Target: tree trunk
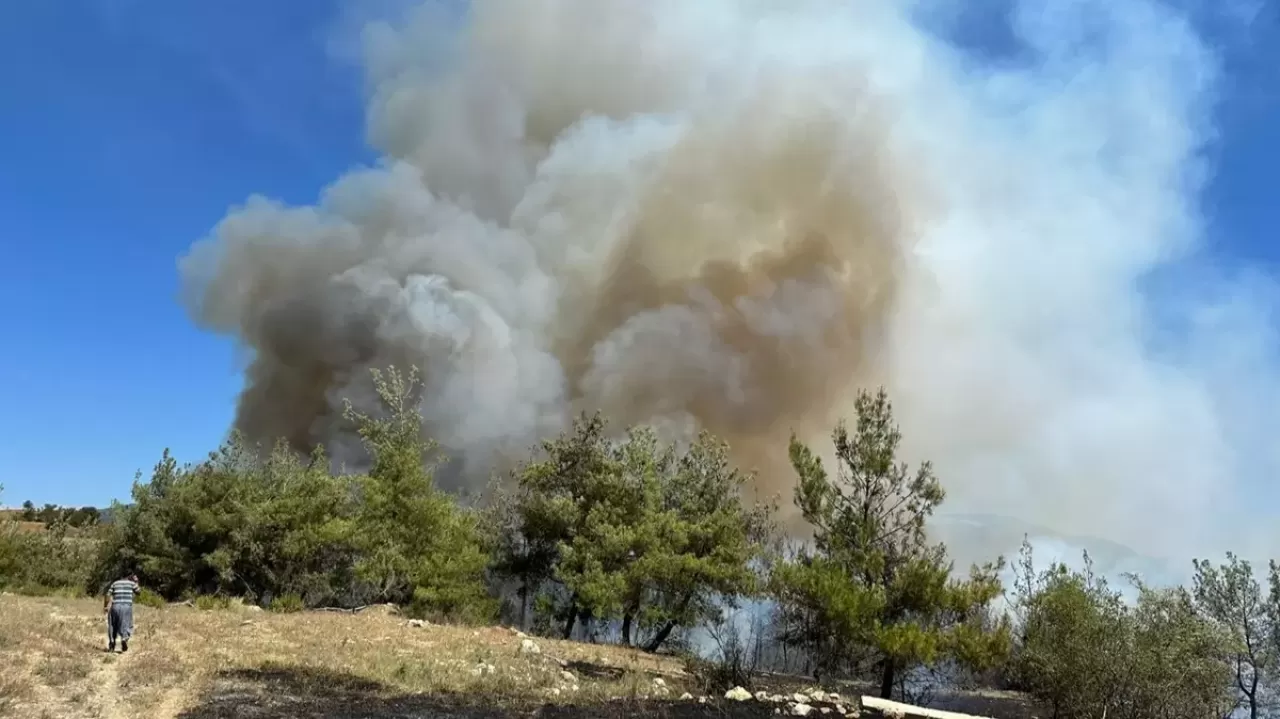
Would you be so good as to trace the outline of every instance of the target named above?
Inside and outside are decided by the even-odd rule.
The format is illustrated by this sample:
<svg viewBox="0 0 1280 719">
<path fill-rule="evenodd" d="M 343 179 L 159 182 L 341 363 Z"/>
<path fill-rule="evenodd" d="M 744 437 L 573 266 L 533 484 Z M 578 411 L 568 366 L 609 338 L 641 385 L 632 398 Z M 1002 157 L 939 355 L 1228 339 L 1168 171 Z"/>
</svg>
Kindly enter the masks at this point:
<svg viewBox="0 0 1280 719">
<path fill-rule="evenodd" d="M 622 624 L 622 639 L 624 646 L 631 646 L 632 644 L 631 636 L 632 628 L 632 614 L 628 611 L 624 616 Z"/>
<path fill-rule="evenodd" d="M 896 668 L 893 658 L 886 658 L 882 665 L 882 672 L 880 688 L 880 698 L 888 700 L 892 698 L 892 693 L 895 680 Z"/>
<path fill-rule="evenodd" d="M 579 613 L 577 603 L 577 594 L 575 593 L 570 600 L 568 610 L 568 614 L 563 635 L 564 640 L 570 640 Z"/>
<path fill-rule="evenodd" d="M 657 651 L 666 640 L 677 625 L 678 620 L 670 620 L 664 625 L 648 644 L 644 647 L 644 651 L 652 653 Z M 693 594 L 689 594 L 682 599 L 677 609 L 676 614 L 678 616 L 684 613 L 693 598 Z"/>
<path fill-rule="evenodd" d="M 1251 687 L 1247 695 L 1249 703 L 1250 719 L 1258 719 L 1259 708 L 1258 703 L 1259 670 L 1255 661 L 1252 668 Z"/>
<path fill-rule="evenodd" d="M 648 644 L 644 647 L 644 651 L 652 653 L 657 651 L 670 635 L 676 626 L 676 622 L 673 620 L 666 623 L 658 632 Z"/>
</svg>

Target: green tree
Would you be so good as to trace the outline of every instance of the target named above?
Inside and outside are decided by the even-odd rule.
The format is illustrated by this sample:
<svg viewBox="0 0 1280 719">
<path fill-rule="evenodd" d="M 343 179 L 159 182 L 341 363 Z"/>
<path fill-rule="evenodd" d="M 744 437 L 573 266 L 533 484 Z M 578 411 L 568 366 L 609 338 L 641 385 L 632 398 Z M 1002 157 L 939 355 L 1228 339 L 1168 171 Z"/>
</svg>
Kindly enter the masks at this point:
<svg viewBox="0 0 1280 719">
<path fill-rule="evenodd" d="M 475 619 L 489 618 L 497 605 L 488 595 L 485 578 L 490 555 L 475 513 L 463 509 L 434 486 L 432 469 L 442 458 L 435 443 L 422 437 L 422 418 L 416 406 L 420 385 L 415 368 L 406 375 L 391 367 L 385 372 L 373 371 L 374 385 L 382 406 L 377 416 L 360 413 L 348 401 L 344 415 L 355 424 L 373 463 L 368 475 L 357 479 L 360 500 L 353 521 L 353 542 L 359 556 L 356 567 L 358 575 L 373 587 L 376 595 L 384 600 L 413 606 L 416 611 Z"/>
<path fill-rule="evenodd" d="M 496 567 L 502 574 L 519 579 L 526 597 L 548 583 L 560 589 L 563 602 L 559 611 L 565 637 L 571 636 L 575 623 L 584 619 L 619 621 L 623 643 L 631 644 L 644 634 L 643 648 L 656 652 L 678 627 L 687 627 L 718 616 L 722 608 L 759 589 L 754 564 L 770 535 L 771 506 L 744 504 L 743 490 L 752 477 L 730 465 L 727 445 L 705 432 L 684 452 L 663 444 L 649 428 L 632 429 L 623 441 L 610 442 L 599 414 L 579 417 L 571 431 L 543 444 L 544 456 L 517 471 L 517 489 L 502 515 L 506 534 Z"/>
<path fill-rule="evenodd" d="M 38 520 L 38 514 L 36 508 L 31 500 L 27 500 L 23 502 L 21 515 L 22 521 L 34 522 Z"/>
<path fill-rule="evenodd" d="M 47 503 L 37 512 L 37 520 L 47 525 L 53 524 L 60 518 L 61 514 L 57 505 L 51 503 Z"/>
<path fill-rule="evenodd" d="M 735 607 L 739 597 L 755 594 L 759 589 L 758 575 L 752 565 L 760 557 L 770 535 L 772 511 L 771 505 L 747 505 L 743 493 L 752 476 L 734 468 L 728 458 L 728 445 L 704 431 L 683 454 L 661 444 L 650 428 L 635 429 L 613 450 L 623 477 L 617 505 L 591 516 L 577 542 L 567 548 L 560 574 L 572 590 L 589 599 L 595 617 L 621 618 L 623 643 L 631 644 L 636 623 L 649 635 L 642 648 L 656 652 L 678 627 L 688 627 L 719 618 L 724 606 Z"/>
<path fill-rule="evenodd" d="M 1194 560 L 1193 592 L 1196 605 L 1202 615 L 1217 624 L 1231 638 L 1232 648 L 1233 681 L 1241 706 L 1247 709 L 1251 719 L 1257 719 L 1262 708 L 1262 692 L 1265 681 L 1276 664 L 1276 640 L 1273 608 L 1280 605 L 1280 597 L 1276 593 L 1278 587 L 1273 586 L 1270 595 L 1264 597 L 1261 586 L 1255 577 L 1251 564 L 1228 552 L 1224 563 L 1216 567 L 1207 560 Z"/>
<path fill-rule="evenodd" d="M 1004 560 L 972 569 L 967 579 L 951 579 L 952 566 L 943 545 L 928 542 L 925 523 L 945 494 L 927 462 L 913 473 L 896 458 L 901 437 L 885 390 L 876 393 L 860 392 L 856 402 L 857 422 L 852 436 L 842 422 L 833 433 L 838 468 L 835 478 L 829 476 L 819 457 L 793 437 L 790 448 L 791 460 L 799 478 L 794 500 L 813 530 L 813 546 L 774 569 L 774 589 L 783 611 L 782 641 L 802 647 L 814 655 L 818 671 L 860 670 L 868 662 L 878 675 L 880 696 L 890 698 L 904 671 L 948 659 L 979 669 L 1001 661 L 1010 643 L 1007 622 L 989 626 L 987 607 L 1002 592 L 998 574 Z"/>
<path fill-rule="evenodd" d="M 541 444 L 541 458 L 528 462 L 516 471 L 514 491 L 500 515 L 502 539 L 494 568 L 499 575 L 515 578 L 520 584 L 519 592 L 525 604 L 537 597 L 542 616 L 550 613 L 563 622 L 562 635 L 568 639 L 588 606 L 577 592 L 567 589 L 558 571 L 565 550 L 588 532 L 588 522 L 618 503 L 620 471 L 606 436 L 604 419 L 598 413 L 579 417 L 570 430 Z M 555 591 L 543 593 L 549 583 L 566 595 L 553 607 Z"/>
</svg>

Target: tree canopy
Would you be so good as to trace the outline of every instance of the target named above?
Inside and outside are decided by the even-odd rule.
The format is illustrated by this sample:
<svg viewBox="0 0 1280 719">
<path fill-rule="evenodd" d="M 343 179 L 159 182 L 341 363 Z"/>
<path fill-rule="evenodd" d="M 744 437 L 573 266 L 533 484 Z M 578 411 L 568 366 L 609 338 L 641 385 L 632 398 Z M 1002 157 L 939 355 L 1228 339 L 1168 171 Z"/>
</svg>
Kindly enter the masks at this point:
<svg viewBox="0 0 1280 719">
<path fill-rule="evenodd" d="M 812 651 L 820 671 L 865 671 L 871 664 L 878 674 L 880 696 L 889 698 L 910 669 L 947 658 L 977 667 L 998 663 L 1008 649 L 1009 635 L 1006 623 L 988 624 L 986 608 L 1002 592 L 998 574 L 1003 561 L 972 568 L 968 578 L 954 578 L 944 545 L 928 541 L 925 522 L 946 495 L 927 461 L 912 472 L 897 456 L 901 436 L 884 389 L 876 393 L 860 392 L 855 405 L 857 420 L 852 434 L 843 422 L 832 432 L 837 468 L 834 478 L 811 450 L 793 437 L 789 453 L 798 478 L 794 501 L 813 530 L 813 543 L 776 569 L 774 579 L 775 593 L 784 610 L 784 640 Z"/>
</svg>

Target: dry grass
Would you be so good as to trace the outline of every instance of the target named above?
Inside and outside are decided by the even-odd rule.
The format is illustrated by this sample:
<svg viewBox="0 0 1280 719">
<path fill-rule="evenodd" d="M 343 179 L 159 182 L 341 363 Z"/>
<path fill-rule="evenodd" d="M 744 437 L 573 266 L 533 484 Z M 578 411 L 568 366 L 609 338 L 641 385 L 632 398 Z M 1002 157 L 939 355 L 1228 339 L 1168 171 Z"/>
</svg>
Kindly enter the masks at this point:
<svg viewBox="0 0 1280 719">
<path fill-rule="evenodd" d="M 536 639 L 540 654 L 520 653 L 522 637 L 507 628 L 417 627 L 388 611 L 374 609 L 355 616 L 338 613 L 273 614 L 236 606 L 221 612 L 174 605 L 159 609 L 135 606 L 135 636 L 127 654 L 105 655 L 105 628 L 98 600 L 0 596 L 0 659 L 7 668 L 0 686 L 0 714 L 39 717 L 195 717 L 232 715 L 249 706 L 252 716 L 345 716 L 343 705 L 364 716 L 401 716 L 407 703 L 449 701 L 446 712 L 522 710 L 547 703 L 586 706 L 675 697 L 693 686 L 678 660 L 612 647 Z M 431 716 L 432 706 L 415 706 L 410 714 Z M 324 697 L 323 707 L 307 707 L 317 697 Z M 665 691 L 654 683 L 661 678 Z"/>
<path fill-rule="evenodd" d="M 678 701 L 683 692 L 700 693 L 679 660 L 615 647 L 536 639 L 539 654 L 521 653 L 522 637 L 509 629 L 412 625 L 392 612 L 376 608 L 357 615 L 313 612 L 285 614 L 255 611 L 236 604 L 225 610 L 205 611 L 175 604 L 159 609 L 135 605 L 135 636 L 127 654 L 105 654 L 105 626 L 100 600 L 0 596 L 0 717 L 128 719 L 215 719 L 221 717 L 347 719 L 466 717 L 473 719 L 511 719 L 530 716 L 567 719 L 664 717 L 689 719 L 774 717 L 775 705 L 760 702 Z M 797 678 L 759 677 L 774 692 L 802 689 Z M 1023 706 L 1001 710 L 983 704 L 991 717 L 1029 717 Z M 974 712 L 977 705 L 947 707 Z"/>
</svg>

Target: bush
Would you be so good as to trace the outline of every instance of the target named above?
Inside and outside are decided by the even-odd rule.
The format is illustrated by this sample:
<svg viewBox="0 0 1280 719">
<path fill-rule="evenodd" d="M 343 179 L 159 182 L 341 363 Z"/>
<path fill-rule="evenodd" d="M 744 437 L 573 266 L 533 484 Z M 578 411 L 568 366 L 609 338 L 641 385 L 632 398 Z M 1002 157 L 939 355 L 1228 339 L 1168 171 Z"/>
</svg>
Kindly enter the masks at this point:
<svg viewBox="0 0 1280 719">
<path fill-rule="evenodd" d="M 1208 716 L 1229 716 L 1232 703 L 1231 638 L 1197 613 L 1191 594 L 1181 587 L 1154 590 L 1133 579 L 1139 594 L 1136 604 L 1130 605 L 1102 578 L 1095 575 L 1086 553 L 1084 572 L 1075 572 L 1058 563 L 1039 573 L 1033 569 L 1030 546 L 1025 544 L 1017 581 L 1016 605 L 1022 628 L 1012 664 L 1018 684 L 1061 719 L 1107 716 L 1119 719 L 1195 719 Z"/>
<path fill-rule="evenodd" d="M 195 597 L 193 604 L 197 609 L 204 611 L 226 610 L 230 608 L 232 603 L 230 597 L 218 595 L 200 595 Z"/>
<path fill-rule="evenodd" d="M 269 605 L 269 610 L 278 613 L 295 613 L 303 611 L 306 608 L 302 598 L 296 594 L 284 594 L 276 597 L 272 599 Z"/>
<path fill-rule="evenodd" d="M 68 535 L 65 525 L 57 524 L 43 531 L 22 531 L 15 521 L 0 521 L 0 589 L 21 594 L 44 595 L 84 596 L 87 590 L 93 589 L 90 581 L 95 563 L 96 543 L 92 538 Z"/>
<path fill-rule="evenodd" d="M 112 509 L 119 519 L 104 535 L 106 539 L 96 575 L 103 582 L 131 570 L 137 571 L 143 584 L 172 600 L 187 594 L 223 594 L 254 599 L 291 592 L 314 598 L 315 603 L 341 603 L 345 576 L 350 574 L 351 557 L 346 548 L 348 531 L 344 515 L 350 494 L 347 479 L 330 476 L 321 451 L 304 463 L 283 443 L 265 454 L 236 435 L 206 461 L 194 467 L 180 467 L 166 451 L 148 483 L 135 482 L 132 507 Z"/>
<path fill-rule="evenodd" d="M 135 599 L 136 604 L 153 608 L 162 608 L 166 606 L 164 598 L 154 591 L 143 587 Z"/>
<path fill-rule="evenodd" d="M 415 375 L 404 377 L 392 370 L 374 377 L 382 408 L 375 419 L 347 408 L 346 417 L 357 426 L 373 464 L 365 476 L 334 476 L 321 448 L 305 460 L 283 442 L 267 453 L 235 434 L 220 450 L 195 467 L 180 467 L 166 450 L 148 482 L 134 482 L 132 507 L 112 507 L 113 524 L 102 530 L 104 539 L 93 579 L 101 583 L 136 570 L 143 584 L 169 600 L 188 595 L 236 596 L 263 605 L 271 597 L 291 595 L 290 605 L 354 607 L 380 601 L 396 603 L 424 615 L 480 621 L 492 620 L 498 603 L 487 592 L 488 551 L 475 515 L 435 488 L 425 457 L 434 453 L 434 445 L 421 436 L 421 418 L 412 399 L 417 387 Z"/>
</svg>

